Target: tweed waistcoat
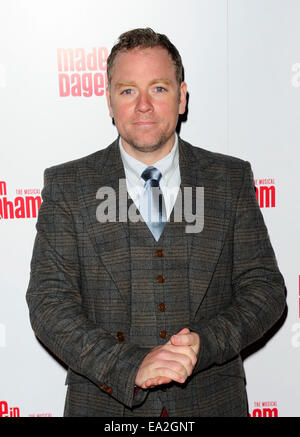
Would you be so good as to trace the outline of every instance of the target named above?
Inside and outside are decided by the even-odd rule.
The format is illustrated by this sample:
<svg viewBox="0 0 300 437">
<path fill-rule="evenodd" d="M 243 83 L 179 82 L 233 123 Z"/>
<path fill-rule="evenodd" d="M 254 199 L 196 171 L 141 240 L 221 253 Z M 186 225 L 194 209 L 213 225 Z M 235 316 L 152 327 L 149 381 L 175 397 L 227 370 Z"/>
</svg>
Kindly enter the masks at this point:
<svg viewBox="0 0 300 437">
<path fill-rule="evenodd" d="M 174 334 L 184 327 L 189 325 L 189 316 L 190 312 L 189 303 L 188 272 L 188 239 L 186 238 L 184 222 L 174 222 L 172 213 L 169 221 L 166 225 L 160 239 L 156 242 L 145 222 L 129 223 L 129 233 L 131 272 L 131 324 L 130 337 L 131 341 L 142 346 L 153 347 L 164 343 Z"/>
<path fill-rule="evenodd" d="M 186 222 L 175 222 L 173 212 L 158 242 L 156 242 L 147 226 L 144 222 L 128 223 L 129 235 L 131 267 L 131 318 L 130 341 L 140 345 L 152 348 L 158 345 L 166 343 L 171 336 L 190 324 L 189 283 L 188 279 L 189 257 L 189 246 L 190 240 L 189 236 L 185 231 Z M 163 386 L 150 391 L 146 404 L 135 408 L 135 412 L 127 412 L 126 415 L 136 414 L 145 415 L 160 415 L 162 407 L 166 407 L 168 414 L 174 415 L 176 411 L 176 403 L 179 397 L 185 396 L 187 410 L 194 413 L 199 409 L 193 405 L 193 388 L 189 387 L 184 393 L 178 385 L 173 385 L 166 390 Z"/>
</svg>

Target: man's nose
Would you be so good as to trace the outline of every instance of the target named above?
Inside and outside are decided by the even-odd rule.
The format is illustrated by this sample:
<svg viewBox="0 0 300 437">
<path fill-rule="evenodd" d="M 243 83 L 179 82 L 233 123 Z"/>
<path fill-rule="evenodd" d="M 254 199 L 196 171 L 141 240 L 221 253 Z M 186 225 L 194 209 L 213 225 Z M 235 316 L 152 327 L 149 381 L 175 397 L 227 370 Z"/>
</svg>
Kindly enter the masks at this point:
<svg viewBox="0 0 300 437">
<path fill-rule="evenodd" d="M 141 112 L 147 112 L 152 110 L 153 108 L 153 106 L 151 100 L 151 96 L 146 92 L 141 92 L 138 97 L 136 107 L 137 110 Z"/>
</svg>

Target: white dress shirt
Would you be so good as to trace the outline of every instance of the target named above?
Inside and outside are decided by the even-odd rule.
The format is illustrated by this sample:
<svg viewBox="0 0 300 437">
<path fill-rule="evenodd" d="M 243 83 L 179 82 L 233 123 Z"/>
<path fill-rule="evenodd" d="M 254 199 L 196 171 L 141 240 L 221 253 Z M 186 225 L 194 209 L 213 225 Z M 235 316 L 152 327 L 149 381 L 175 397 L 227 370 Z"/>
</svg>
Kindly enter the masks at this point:
<svg viewBox="0 0 300 437">
<path fill-rule="evenodd" d="M 151 165 L 156 168 L 161 172 L 162 176 L 160 183 L 160 187 L 163 193 L 166 207 L 167 220 L 169 220 L 170 215 L 174 206 L 180 185 L 181 181 L 179 165 L 178 137 L 175 132 L 175 142 L 169 154 L 160 160 Z M 140 197 L 144 188 L 145 180 L 140 176 L 148 166 L 144 163 L 134 158 L 125 151 L 123 147 L 121 138 L 120 136 L 119 144 L 121 156 L 123 162 L 125 173 L 127 190 L 138 210 L 140 209 Z"/>
</svg>

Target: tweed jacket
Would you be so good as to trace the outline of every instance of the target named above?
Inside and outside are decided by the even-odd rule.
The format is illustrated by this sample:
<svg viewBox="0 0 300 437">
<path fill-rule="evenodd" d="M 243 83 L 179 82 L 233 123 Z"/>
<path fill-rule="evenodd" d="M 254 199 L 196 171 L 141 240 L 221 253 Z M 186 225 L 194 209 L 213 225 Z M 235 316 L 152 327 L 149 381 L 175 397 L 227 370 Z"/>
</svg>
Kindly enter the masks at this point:
<svg viewBox="0 0 300 437">
<path fill-rule="evenodd" d="M 112 187 L 116 194 L 116 218 L 119 212 L 119 179 L 126 179 L 117 140 L 108 147 L 86 157 L 46 169 L 40 210 L 36 227 L 37 231 L 31 264 L 31 272 L 27 295 L 31 324 L 36 335 L 68 368 L 65 416 L 160 416 L 158 389 L 141 390 L 134 396 L 135 376 L 142 361 L 149 351 L 149 345 L 135 345 L 128 334 L 130 325 L 130 257 L 128 243 L 128 223 L 116 221 L 101 223 L 96 219 L 96 209 L 100 202 L 95 196 L 99 188 L 105 186 Z M 202 231 L 193 234 L 188 263 L 189 271 L 190 329 L 200 335 L 200 350 L 194 371 L 182 388 L 170 383 L 169 400 L 174 395 L 171 414 L 177 416 L 247 416 L 247 401 L 244 370 L 240 354 L 243 349 L 263 336 L 280 317 L 285 307 L 284 281 L 280 273 L 256 197 L 250 164 L 243 160 L 207 151 L 191 145 L 179 138 L 179 158 L 182 192 L 184 187 L 204 187 L 204 225 Z M 185 392 L 189 394 L 184 397 L 175 394 Z"/>
</svg>

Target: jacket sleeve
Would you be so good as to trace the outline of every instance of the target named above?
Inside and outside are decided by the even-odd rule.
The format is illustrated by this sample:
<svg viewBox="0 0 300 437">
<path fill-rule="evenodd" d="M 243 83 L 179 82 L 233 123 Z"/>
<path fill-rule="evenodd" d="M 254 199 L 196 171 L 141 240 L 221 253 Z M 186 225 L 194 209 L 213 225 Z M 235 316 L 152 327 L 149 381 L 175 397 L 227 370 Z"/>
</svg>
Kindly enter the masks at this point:
<svg viewBox="0 0 300 437">
<path fill-rule="evenodd" d="M 196 321 L 191 324 L 190 329 L 198 333 L 200 338 L 200 350 L 194 372 L 205 369 L 211 365 L 222 364 L 238 356 L 243 349 L 260 338 L 272 327 L 282 314 L 286 304 L 284 280 L 279 270 L 264 221 L 255 194 L 252 170 L 249 163 L 245 162 L 243 179 L 236 204 L 236 208 L 234 212 L 233 233 L 232 297 L 230 305 L 210 319 Z"/>
<path fill-rule="evenodd" d="M 146 391 L 140 390 L 139 395 L 134 398 L 134 386 L 136 373 L 143 359 L 150 350 L 130 343 L 121 343 L 109 333 L 87 317 L 81 304 L 81 278 L 77 242 L 77 236 L 75 230 L 73 212 L 77 200 L 68 193 L 66 197 L 65 192 L 68 188 L 68 184 L 61 183 L 54 169 L 46 169 L 44 177 L 44 187 L 42 193 L 43 202 L 40 208 L 36 227 L 37 231 L 32 257 L 30 279 L 26 297 L 29 309 L 31 324 L 36 335 L 51 351 L 71 369 L 93 382 L 130 408 L 138 403 L 142 402 L 146 395 Z"/>
</svg>

